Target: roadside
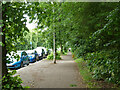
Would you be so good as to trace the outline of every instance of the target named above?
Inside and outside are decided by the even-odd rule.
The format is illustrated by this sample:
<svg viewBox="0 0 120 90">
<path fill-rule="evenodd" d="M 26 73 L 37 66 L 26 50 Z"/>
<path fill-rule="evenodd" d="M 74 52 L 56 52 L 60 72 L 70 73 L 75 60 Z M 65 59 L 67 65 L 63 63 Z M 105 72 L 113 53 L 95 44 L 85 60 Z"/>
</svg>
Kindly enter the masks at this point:
<svg viewBox="0 0 120 90">
<path fill-rule="evenodd" d="M 53 64 L 53 61 L 51 60 L 45 60 L 39 61 L 35 63 L 29 65 L 29 66 L 21 68 L 22 69 L 17 70 L 17 75 L 21 75 L 20 76 L 23 81 L 23 86 L 30 86 L 30 88 L 86 88 L 86 84 L 83 81 L 82 77 L 80 75 L 77 64 L 72 58 L 71 53 L 68 53 L 68 55 L 62 55 L 62 60 L 58 60 L 57 63 L 58 64 Z"/>
<path fill-rule="evenodd" d="M 80 73 L 83 78 L 84 82 L 86 83 L 88 88 L 118 88 L 117 85 L 103 81 L 104 80 L 96 80 L 92 78 L 92 72 L 89 72 L 89 70 L 87 66 L 87 63 L 81 58 L 77 59 L 74 61 L 78 64 L 79 70 Z"/>
</svg>

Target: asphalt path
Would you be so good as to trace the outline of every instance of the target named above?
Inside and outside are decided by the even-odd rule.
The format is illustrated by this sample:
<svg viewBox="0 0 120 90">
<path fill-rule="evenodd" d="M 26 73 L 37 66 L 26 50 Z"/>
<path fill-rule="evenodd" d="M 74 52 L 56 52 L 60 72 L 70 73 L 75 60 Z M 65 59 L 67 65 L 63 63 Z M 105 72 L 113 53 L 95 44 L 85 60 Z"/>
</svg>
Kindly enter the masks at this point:
<svg viewBox="0 0 120 90">
<path fill-rule="evenodd" d="M 69 51 L 68 55 L 64 55 L 60 57 L 62 57 L 62 60 L 57 60 L 57 63 L 55 64 L 54 65 L 52 60 L 44 60 L 38 61 L 34 63 L 32 63 L 28 66 L 26 66 L 17 70 L 17 74 L 15 75 L 20 75 L 20 76 L 23 81 L 22 85 L 25 86 L 29 86 L 31 88 L 86 88 L 86 86 L 79 72 L 77 64 L 72 58 L 71 54 Z"/>
</svg>

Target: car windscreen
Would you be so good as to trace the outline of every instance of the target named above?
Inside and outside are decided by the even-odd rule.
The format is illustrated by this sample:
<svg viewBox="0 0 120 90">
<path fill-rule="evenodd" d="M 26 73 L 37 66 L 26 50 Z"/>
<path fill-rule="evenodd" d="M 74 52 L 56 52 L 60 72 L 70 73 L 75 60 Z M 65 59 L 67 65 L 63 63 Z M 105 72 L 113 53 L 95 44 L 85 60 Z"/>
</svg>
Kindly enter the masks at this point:
<svg viewBox="0 0 120 90">
<path fill-rule="evenodd" d="M 28 53 L 28 56 L 35 56 L 35 54 L 33 53 Z"/>
<path fill-rule="evenodd" d="M 41 54 L 42 53 L 42 49 L 36 51 L 38 52 L 36 53 Z"/>
<path fill-rule="evenodd" d="M 22 52 L 22 57 L 24 55 L 25 56 L 28 54 L 26 52 Z"/>
</svg>

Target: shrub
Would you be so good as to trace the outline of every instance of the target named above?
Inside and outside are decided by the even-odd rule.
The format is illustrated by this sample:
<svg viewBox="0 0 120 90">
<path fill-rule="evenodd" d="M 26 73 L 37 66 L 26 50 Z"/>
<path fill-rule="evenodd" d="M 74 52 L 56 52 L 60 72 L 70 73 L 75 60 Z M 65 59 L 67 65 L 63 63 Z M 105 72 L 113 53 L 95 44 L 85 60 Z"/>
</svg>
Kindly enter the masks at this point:
<svg viewBox="0 0 120 90">
<path fill-rule="evenodd" d="M 90 69 L 93 73 L 93 76 L 94 78 L 99 80 L 100 79 L 104 80 L 118 84 L 120 84 L 120 76 L 119 78 L 120 74 L 120 67 L 119 69 L 120 63 L 118 57 L 116 57 L 120 54 L 119 53 L 115 51 L 117 50 L 111 50 L 113 51 L 109 50 L 111 51 L 104 51 L 89 53 L 87 54 L 86 59 L 88 63 L 88 65 Z"/>
<path fill-rule="evenodd" d="M 19 76 L 19 75 L 13 77 L 14 74 L 16 74 L 16 70 L 11 71 L 13 72 L 8 72 L 7 76 L 3 76 L 2 81 L 2 89 L 7 89 L 5 90 L 9 89 L 12 90 L 10 89 L 15 89 L 24 90 L 24 88 L 30 88 L 28 86 L 24 87 L 21 85 L 23 81 L 21 79 Z"/>
<path fill-rule="evenodd" d="M 53 60 L 53 51 L 51 54 L 47 56 L 48 61 L 49 60 Z M 56 55 L 56 60 L 61 60 L 60 53 L 57 52 Z"/>
</svg>

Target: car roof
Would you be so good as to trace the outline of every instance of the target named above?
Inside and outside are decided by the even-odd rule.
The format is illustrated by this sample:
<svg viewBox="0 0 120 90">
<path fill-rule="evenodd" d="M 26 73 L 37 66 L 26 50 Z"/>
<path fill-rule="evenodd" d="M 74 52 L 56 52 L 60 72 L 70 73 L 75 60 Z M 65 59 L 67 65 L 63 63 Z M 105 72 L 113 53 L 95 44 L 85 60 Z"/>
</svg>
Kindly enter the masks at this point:
<svg viewBox="0 0 120 90">
<path fill-rule="evenodd" d="M 36 51 L 34 50 L 26 50 L 26 53 L 34 53 Z"/>
</svg>

